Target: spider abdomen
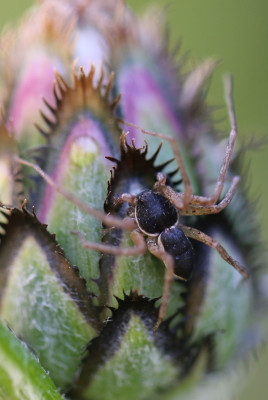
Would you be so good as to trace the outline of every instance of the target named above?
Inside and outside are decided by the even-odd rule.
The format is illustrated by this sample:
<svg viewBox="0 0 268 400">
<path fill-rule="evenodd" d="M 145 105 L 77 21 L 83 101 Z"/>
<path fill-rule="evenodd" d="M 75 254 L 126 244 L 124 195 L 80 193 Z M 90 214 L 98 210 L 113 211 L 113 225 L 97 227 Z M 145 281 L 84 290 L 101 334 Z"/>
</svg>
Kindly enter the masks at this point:
<svg viewBox="0 0 268 400">
<path fill-rule="evenodd" d="M 150 190 L 146 190 L 137 195 L 137 202 L 136 206 L 135 211 L 136 220 L 141 231 L 149 236 L 157 236 L 166 229 L 176 224 L 178 219 L 176 208 L 163 196 Z"/>
<path fill-rule="evenodd" d="M 194 262 L 194 251 L 190 241 L 188 238 L 180 228 L 176 226 L 177 227 L 166 228 L 161 234 L 158 239 L 160 243 L 168 254 L 172 255 L 174 262 L 174 274 L 178 277 L 182 279 L 186 280 L 190 279 L 193 270 Z"/>
</svg>

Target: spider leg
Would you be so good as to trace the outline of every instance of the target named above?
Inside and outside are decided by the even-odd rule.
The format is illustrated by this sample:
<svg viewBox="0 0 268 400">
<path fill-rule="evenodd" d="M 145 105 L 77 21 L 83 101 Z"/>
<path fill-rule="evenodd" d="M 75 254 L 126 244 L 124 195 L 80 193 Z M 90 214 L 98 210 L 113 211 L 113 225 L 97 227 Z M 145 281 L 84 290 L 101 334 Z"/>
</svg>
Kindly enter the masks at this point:
<svg viewBox="0 0 268 400">
<path fill-rule="evenodd" d="M 159 247 L 154 240 L 148 238 L 147 243 L 148 249 L 152 254 L 161 259 L 164 263 L 166 268 L 165 273 L 164 284 L 162 296 L 162 302 L 160 306 L 157 322 L 153 330 L 155 343 L 156 341 L 156 334 L 159 327 L 166 315 L 168 305 L 168 301 L 170 296 L 171 286 L 173 280 L 174 272 L 174 264 L 172 256 Z"/>
<path fill-rule="evenodd" d="M 71 193 L 67 191 L 59 185 L 37 165 L 27 161 L 15 155 L 15 159 L 19 164 L 25 165 L 34 169 L 45 181 L 49 185 L 69 201 L 77 206 L 86 213 L 91 215 L 103 222 L 106 225 L 110 227 L 117 227 L 128 230 L 133 230 L 136 226 L 133 220 L 128 218 L 124 219 L 114 216 L 106 214 L 96 209 L 94 209 Z"/>
<path fill-rule="evenodd" d="M 86 240 L 83 235 L 79 232 L 71 232 L 77 235 L 80 239 L 83 247 L 90 249 L 96 250 L 101 252 L 111 254 L 117 256 L 130 256 L 144 254 L 147 249 L 146 243 L 142 234 L 136 230 L 131 232 L 131 239 L 135 245 L 134 247 L 124 248 L 117 246 L 110 245 L 103 243 L 97 243 L 91 242 Z"/>
<path fill-rule="evenodd" d="M 224 184 L 225 177 L 230 164 L 231 158 L 235 143 L 237 135 L 237 128 L 234 107 L 232 93 L 233 84 L 232 80 L 230 76 L 225 76 L 224 81 L 225 99 L 228 111 L 231 126 L 231 130 L 228 141 L 223 162 L 220 171 L 219 176 L 214 189 L 212 196 L 208 198 L 207 205 L 215 204 L 221 194 Z"/>
<path fill-rule="evenodd" d="M 231 265 L 246 279 L 249 277 L 249 271 L 237 261 L 233 259 L 219 242 L 208 235 L 194 228 L 185 226 L 180 224 L 179 225 L 179 226 L 188 237 L 199 241 L 202 242 L 217 251 L 223 259 Z"/>
<path fill-rule="evenodd" d="M 129 193 L 124 193 L 120 195 L 121 196 L 116 195 L 111 198 L 110 201 L 113 207 L 116 208 L 120 206 L 125 202 L 126 202 L 130 205 L 135 206 L 137 201 L 136 196 L 133 195 Z"/>
<path fill-rule="evenodd" d="M 120 198 L 122 202 L 126 202 L 131 205 L 134 206 L 137 204 L 137 200 L 136 196 L 129 193 L 123 193 L 120 197 Z"/>
<path fill-rule="evenodd" d="M 201 196 L 192 195 L 190 203 L 187 210 L 182 210 L 181 204 L 183 203 L 183 194 L 179 192 L 174 191 L 170 186 L 165 186 L 166 179 L 164 174 L 158 173 L 157 177 L 157 181 L 154 185 L 154 189 L 162 194 L 179 210 L 179 214 L 184 216 L 195 215 L 215 214 L 219 212 L 228 206 L 232 199 L 240 179 L 239 175 L 234 177 L 233 178 L 231 185 L 223 200 L 219 204 L 207 205 L 208 201 L 208 198 Z"/>
<path fill-rule="evenodd" d="M 1 202 L 0 203 L 0 208 L 2 208 L 6 210 L 7 210 L 11 211 L 15 208 L 9 205 L 6 205 Z"/>
<path fill-rule="evenodd" d="M 224 82 L 226 105 L 227 103 L 228 112 L 231 125 L 231 130 L 228 141 L 223 162 L 220 171 L 219 176 L 214 189 L 213 193 L 211 197 L 191 196 L 189 202 L 186 204 L 211 205 L 216 203 L 223 189 L 226 174 L 229 167 L 234 146 L 237 135 L 237 130 L 232 93 L 232 81 L 230 77 L 226 77 Z M 161 177 L 156 184 L 155 187 L 165 195 L 179 210 L 183 208 L 181 206 L 182 196 L 184 196 L 184 200 L 186 193 L 184 194 L 178 193 L 175 197 L 174 194 L 175 193 L 170 187 L 165 186 L 165 182 Z M 175 155 L 178 151 L 173 144 L 172 145 L 173 150 Z M 180 168 L 181 168 L 181 164 L 179 162 L 179 158 L 176 157 Z M 175 139 L 168 138 L 166 139 L 170 141 Z M 183 207 L 184 212 L 187 207 Z M 191 215 L 189 214 L 183 214 L 186 215 Z M 185 190 L 186 192 L 186 185 Z M 183 173 L 182 176 L 183 179 Z"/>
<path fill-rule="evenodd" d="M 155 183 L 153 188 L 157 191 L 164 195 L 178 210 L 180 210 L 184 209 L 184 198 L 183 200 L 184 195 L 183 193 L 179 193 L 174 191 L 170 186 L 166 186 L 166 178 L 164 174 L 162 173 L 158 173 L 157 176 L 157 182 Z M 186 211 L 186 210 L 187 209 L 183 210 Z"/>
<path fill-rule="evenodd" d="M 206 205 L 208 206 L 200 205 L 189 205 L 188 209 L 184 211 L 184 210 L 180 211 L 180 215 L 184 216 L 197 215 L 203 215 L 216 214 L 220 212 L 227 207 L 230 203 L 234 195 L 239 182 L 240 178 L 239 176 L 235 176 L 229 189 L 224 198 L 219 204 L 215 205 Z"/>
<path fill-rule="evenodd" d="M 191 198 L 192 194 L 192 188 L 189 177 L 186 170 L 183 160 L 176 141 L 175 138 L 174 138 L 160 134 L 156 132 L 153 132 L 143 129 L 136 125 L 119 118 L 118 121 L 126 125 L 132 126 L 141 132 L 161 139 L 166 140 L 171 144 L 174 155 L 176 160 L 178 164 L 182 179 L 184 186 L 183 204 L 181 208 L 185 209 L 187 208 Z"/>
</svg>

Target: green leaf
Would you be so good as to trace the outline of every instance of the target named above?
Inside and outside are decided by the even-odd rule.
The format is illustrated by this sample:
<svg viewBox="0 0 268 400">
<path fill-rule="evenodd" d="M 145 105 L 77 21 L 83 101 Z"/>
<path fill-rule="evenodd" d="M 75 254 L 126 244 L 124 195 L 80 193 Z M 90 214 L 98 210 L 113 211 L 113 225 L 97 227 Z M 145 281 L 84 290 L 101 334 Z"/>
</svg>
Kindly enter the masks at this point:
<svg viewBox="0 0 268 400">
<path fill-rule="evenodd" d="M 1 400 L 58 400 L 62 399 L 54 383 L 39 363 L 35 356 L 32 354 L 24 343 L 20 342 L 10 330 L 0 322 L 0 396 Z"/>
</svg>

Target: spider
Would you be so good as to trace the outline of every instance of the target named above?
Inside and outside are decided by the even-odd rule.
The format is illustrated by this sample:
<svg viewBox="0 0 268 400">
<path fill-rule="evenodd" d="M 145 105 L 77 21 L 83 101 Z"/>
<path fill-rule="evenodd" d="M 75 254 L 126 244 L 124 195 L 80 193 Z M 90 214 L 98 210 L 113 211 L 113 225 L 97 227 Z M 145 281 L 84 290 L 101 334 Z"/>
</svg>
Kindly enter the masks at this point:
<svg viewBox="0 0 268 400">
<path fill-rule="evenodd" d="M 246 279 L 249 275 L 249 271 L 237 261 L 232 258 L 219 242 L 206 234 L 192 227 L 186 226 L 180 223 L 180 216 L 207 215 L 219 213 L 228 206 L 231 201 L 240 180 L 240 176 L 234 176 L 229 189 L 221 201 L 218 201 L 223 189 L 226 174 L 229 167 L 237 133 L 232 94 L 232 83 L 230 79 L 225 81 L 225 95 L 231 126 L 231 131 L 217 182 L 211 197 L 193 195 L 190 181 L 175 139 L 142 129 L 135 125 L 119 118 L 119 122 L 129 125 L 147 134 L 169 141 L 171 145 L 178 164 L 184 186 L 184 193 L 174 191 L 171 187 L 166 185 L 166 176 L 162 173 L 158 173 L 156 181 L 152 189 L 145 190 L 137 195 L 129 193 L 123 193 L 114 200 L 117 206 L 127 202 L 134 211 L 127 217 L 123 219 L 113 215 L 109 215 L 93 209 L 59 186 L 42 170 L 36 165 L 15 156 L 19 163 L 32 167 L 44 178 L 47 183 L 69 200 L 74 203 L 86 212 L 98 218 L 108 227 L 117 227 L 131 231 L 131 238 L 135 246 L 128 248 L 123 248 L 102 243 L 87 242 L 80 232 L 72 232 L 79 236 L 84 247 L 119 256 L 123 255 L 128 256 L 146 253 L 147 249 L 154 255 L 162 260 L 166 268 L 162 298 L 157 322 L 154 328 L 154 334 L 155 338 L 159 326 L 165 317 L 172 283 L 174 275 L 179 278 L 185 280 L 190 279 L 193 268 L 193 248 L 188 238 L 194 239 L 204 243 L 217 251 L 224 260 L 232 266 Z"/>
</svg>

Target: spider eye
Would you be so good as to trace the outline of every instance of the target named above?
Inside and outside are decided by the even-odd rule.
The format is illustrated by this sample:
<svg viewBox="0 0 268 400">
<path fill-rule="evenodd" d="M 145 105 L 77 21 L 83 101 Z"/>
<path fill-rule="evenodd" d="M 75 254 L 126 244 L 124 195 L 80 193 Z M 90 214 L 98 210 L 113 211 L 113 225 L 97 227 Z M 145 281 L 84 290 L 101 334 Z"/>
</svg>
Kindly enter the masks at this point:
<svg viewBox="0 0 268 400">
<path fill-rule="evenodd" d="M 178 217 L 176 209 L 165 197 L 161 195 L 150 190 L 146 190 L 137 195 L 137 203 L 135 211 L 136 215 L 136 219 L 139 227 L 145 234 L 150 235 L 156 236 L 166 229 L 168 227 L 170 227 L 177 223 Z"/>
</svg>

